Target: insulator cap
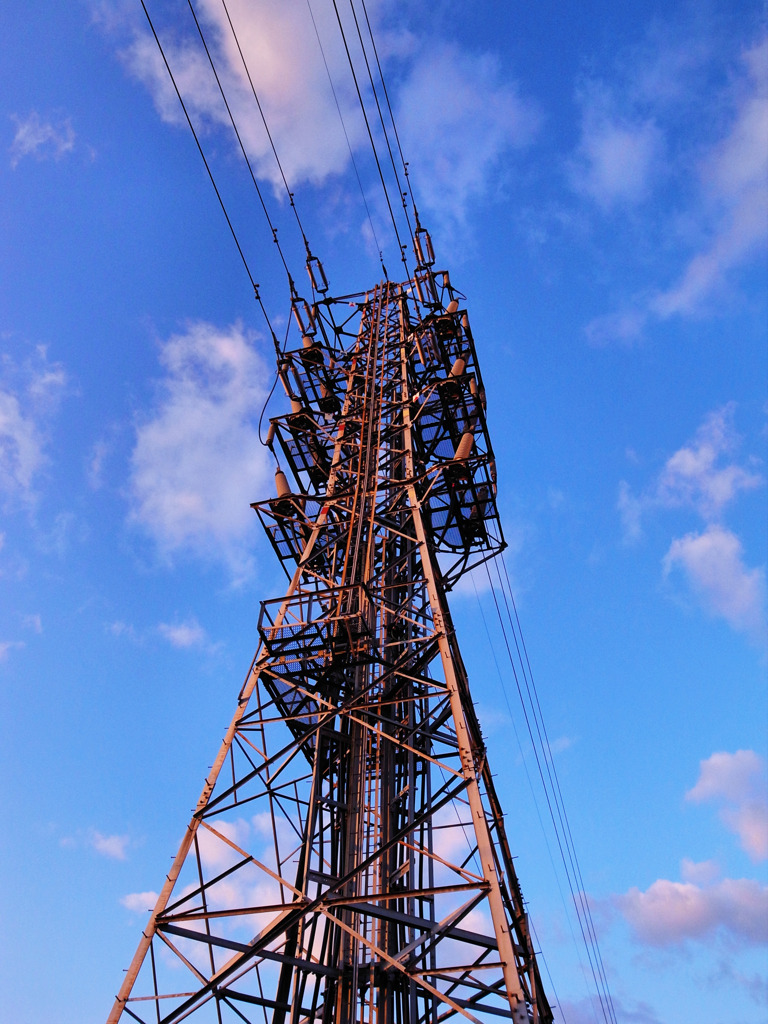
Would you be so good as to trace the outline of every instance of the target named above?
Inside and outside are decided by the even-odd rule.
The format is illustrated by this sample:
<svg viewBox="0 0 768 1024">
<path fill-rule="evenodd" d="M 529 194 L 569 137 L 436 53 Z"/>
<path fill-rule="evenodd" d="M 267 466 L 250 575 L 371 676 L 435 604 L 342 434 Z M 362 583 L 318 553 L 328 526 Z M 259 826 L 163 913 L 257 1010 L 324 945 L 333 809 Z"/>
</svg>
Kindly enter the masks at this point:
<svg viewBox="0 0 768 1024">
<path fill-rule="evenodd" d="M 292 413 L 299 413 L 303 411 L 303 405 L 300 399 L 293 397 L 291 399 L 291 407 Z"/>
<path fill-rule="evenodd" d="M 461 461 L 465 460 L 470 456 L 474 442 L 474 436 L 472 430 L 467 430 L 462 435 L 454 454 L 454 461 Z"/>
<path fill-rule="evenodd" d="M 446 308 L 446 313 L 452 314 L 458 311 L 459 305 L 458 300 L 452 299 Z"/>
<path fill-rule="evenodd" d="M 465 373 L 466 363 L 463 357 L 458 357 L 453 364 L 451 371 L 451 376 L 456 377 L 461 376 Z"/>
<path fill-rule="evenodd" d="M 291 495 L 291 490 L 285 473 L 279 468 L 275 472 L 275 486 L 278 499 L 283 499 Z"/>
</svg>

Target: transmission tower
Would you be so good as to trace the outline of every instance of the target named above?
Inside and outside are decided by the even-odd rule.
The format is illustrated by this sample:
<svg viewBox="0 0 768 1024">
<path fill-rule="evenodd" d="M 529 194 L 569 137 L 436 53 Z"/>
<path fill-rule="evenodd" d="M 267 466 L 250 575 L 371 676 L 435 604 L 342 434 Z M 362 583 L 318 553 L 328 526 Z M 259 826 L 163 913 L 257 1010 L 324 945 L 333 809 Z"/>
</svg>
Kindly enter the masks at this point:
<svg viewBox="0 0 768 1024">
<path fill-rule="evenodd" d="M 321 267 L 310 267 L 317 303 L 293 303 L 302 343 L 278 356 L 278 373 L 292 410 L 271 420 L 268 441 L 278 461 L 276 497 L 253 505 L 290 581 L 285 596 L 261 603 L 258 650 L 238 697 L 235 713 L 107 1022 L 272 1022 L 276 1024 L 436 1024 L 449 1019 L 490 1022 L 500 1017 L 522 1024 L 549 1024 L 553 1017 L 542 986 L 502 815 L 445 595 L 464 573 L 504 548 L 496 502 L 496 467 L 486 422 L 484 388 L 466 312 L 446 273 L 435 271 L 429 236 L 418 229 L 416 275 L 403 285 L 385 281 L 364 294 L 331 298 Z"/>
</svg>

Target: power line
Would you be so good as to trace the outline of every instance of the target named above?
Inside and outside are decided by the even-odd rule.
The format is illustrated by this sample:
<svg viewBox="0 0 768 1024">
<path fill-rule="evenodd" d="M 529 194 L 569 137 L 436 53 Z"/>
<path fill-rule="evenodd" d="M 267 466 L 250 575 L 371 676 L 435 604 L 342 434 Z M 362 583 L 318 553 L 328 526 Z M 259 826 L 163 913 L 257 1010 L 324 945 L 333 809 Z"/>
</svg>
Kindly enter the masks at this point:
<svg viewBox="0 0 768 1024">
<path fill-rule="evenodd" d="M 310 15 L 332 93 L 349 152 L 350 156 L 372 234 L 373 239 L 377 249 L 385 278 L 387 274 L 383 261 L 383 254 L 376 233 L 371 214 L 365 194 L 357 164 L 346 127 L 326 56 L 312 8 L 310 0 L 306 0 Z"/>
<path fill-rule="evenodd" d="M 524 675 L 531 713 L 529 714 L 503 618 L 496 588 L 486 562 L 485 568 L 508 656 L 512 669 L 528 732 L 560 853 L 598 997 L 605 1020 L 616 1024 L 616 1018 L 591 918 L 591 912 L 582 892 L 577 896 L 579 873 L 574 866 L 575 852 L 566 838 L 561 809 L 552 779 L 554 767 L 551 763 L 551 751 L 548 760 L 535 705 L 531 696 L 527 677 Z M 512 623 L 500 574 L 497 565 L 496 569 L 510 624 Z M 524 667 L 513 625 L 513 634 L 522 671 Z M 548 786 L 541 760 L 545 763 L 550 782 Z M 538 745 L 531 722 L 532 717 L 539 737 Z"/>
<path fill-rule="evenodd" d="M 274 342 L 277 346 L 277 339 L 259 292 L 259 288 L 254 279 L 220 192 L 190 117 L 176 81 L 144 0 L 141 0 L 141 4 L 175 91 L 215 192 L 254 292 L 255 297 L 265 318 Z"/>
<path fill-rule="evenodd" d="M 584 882 L 560 785 L 551 750 L 551 746 L 542 712 L 537 689 L 528 655 L 506 566 L 502 558 L 502 563 L 507 584 L 506 589 L 497 564 L 496 568 L 502 588 L 507 615 L 513 630 L 518 656 L 537 723 L 537 728 L 549 775 L 566 843 L 569 850 L 588 929 L 594 949 L 612 1020 L 616 1020 L 604 965 L 594 926 L 593 920 L 586 896 Z M 509 599 L 514 610 L 516 628 L 512 620 L 505 590 L 509 592 Z M 525 663 L 520 652 L 520 644 L 525 655 Z"/>
<path fill-rule="evenodd" d="M 293 280 L 284 255 L 278 239 L 277 229 L 273 224 L 244 145 L 206 40 L 191 0 L 187 0 L 194 21 L 226 109 L 261 205 L 290 284 L 292 294 L 294 290 Z"/>
<path fill-rule="evenodd" d="M 293 211 L 305 248 L 308 260 L 312 259 L 312 254 L 294 199 L 294 195 L 289 186 L 265 115 L 260 101 L 236 31 L 225 0 L 221 0 L 231 31 L 258 109 L 289 200 L 290 207 Z"/>
<path fill-rule="evenodd" d="M 402 242 L 393 210 L 375 142 L 356 73 L 343 25 L 338 8 L 337 0 L 333 0 L 333 5 L 356 90 L 360 107 L 363 115 L 368 135 L 382 187 L 400 252 L 401 258 L 406 271 L 406 275 L 410 277 L 407 260 L 405 253 L 405 247 Z"/>
<path fill-rule="evenodd" d="M 408 192 L 403 190 L 396 165 L 389 138 L 389 133 L 382 112 L 370 65 L 353 0 L 349 0 L 350 6 L 355 24 L 372 91 L 390 159 L 405 215 L 409 233 L 415 254 L 415 241 L 406 200 Z M 371 27 L 366 14 L 366 19 L 372 44 L 376 52 Z M 383 74 L 376 54 L 376 58 L 380 76 L 383 86 Z M 389 111 L 394 126 L 394 119 L 390 106 Z"/>
</svg>

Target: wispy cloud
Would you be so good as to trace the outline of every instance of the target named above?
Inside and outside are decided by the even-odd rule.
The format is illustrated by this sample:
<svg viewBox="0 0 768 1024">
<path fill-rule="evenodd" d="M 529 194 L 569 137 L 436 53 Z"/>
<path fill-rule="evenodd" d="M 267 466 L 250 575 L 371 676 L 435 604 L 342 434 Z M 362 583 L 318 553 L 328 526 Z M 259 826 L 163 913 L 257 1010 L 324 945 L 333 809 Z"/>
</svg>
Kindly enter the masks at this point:
<svg viewBox="0 0 768 1024">
<path fill-rule="evenodd" d="M 38 614 L 23 615 L 22 622 L 22 626 L 33 631 L 38 634 L 42 634 L 43 630 L 41 616 Z"/>
<path fill-rule="evenodd" d="M 750 568 L 746 563 L 741 539 L 721 523 L 725 510 L 744 492 L 755 489 L 765 483 L 762 475 L 735 460 L 741 440 L 734 427 L 735 403 L 730 403 L 707 415 L 692 440 L 669 456 L 655 480 L 639 494 L 634 494 L 626 480 L 620 483 L 617 507 L 621 517 L 625 540 L 632 542 L 641 538 L 643 518 L 653 511 L 664 509 L 688 509 L 705 522 L 705 529 L 691 531 L 672 540 L 662 562 L 664 577 L 680 569 L 692 593 L 712 614 L 723 617 L 735 629 L 745 632 L 760 645 L 765 642 L 766 592 L 765 570 L 761 567 Z"/>
<path fill-rule="evenodd" d="M 764 643 L 766 627 L 766 585 L 765 570 L 761 567 L 750 569 L 745 565 L 741 541 L 734 533 L 714 523 L 701 533 L 690 533 L 673 541 L 663 561 L 664 574 L 668 576 L 675 567 L 682 569 L 691 588 L 710 612 L 725 619 L 733 628 L 748 633 L 759 643 Z"/>
<path fill-rule="evenodd" d="M 15 168 L 23 158 L 32 157 L 38 160 L 59 160 L 74 149 L 76 136 L 69 118 L 58 115 L 47 118 L 42 117 L 36 110 L 23 117 L 11 115 L 16 125 L 16 131 L 10 148 L 11 166 Z"/>
<path fill-rule="evenodd" d="M 569 165 L 570 182 L 575 191 L 588 197 L 606 212 L 622 205 L 635 205 L 648 197 L 650 188 L 662 165 L 664 150 L 662 134 L 653 119 L 623 114 L 616 109 L 612 95 L 605 87 L 596 83 L 591 83 L 582 89 L 580 100 L 582 111 L 581 136 L 577 151 Z"/>
<path fill-rule="evenodd" d="M 459 221 L 463 219 L 468 202 L 485 194 L 494 178 L 498 180 L 500 162 L 531 143 L 540 125 L 541 116 L 533 101 L 522 97 L 517 86 L 504 75 L 498 59 L 489 53 L 468 53 L 455 43 L 432 45 L 418 56 L 400 89 L 398 99 L 398 128 L 406 153 L 412 153 L 419 196 L 430 208 Z M 445 94 L 448 81 L 450 85 L 450 98 Z"/>
<path fill-rule="evenodd" d="M 661 508 L 690 508 L 708 523 L 717 520 L 740 493 L 761 486 L 764 482 L 762 475 L 733 460 L 742 440 L 734 428 L 735 403 L 729 403 L 707 415 L 693 438 L 670 456 L 656 479 L 640 495 L 634 495 L 625 480 L 620 485 L 618 504 L 627 540 L 637 540 L 642 532 L 642 517 L 650 511 Z"/>
<path fill-rule="evenodd" d="M 130 841 L 129 835 L 120 835 L 114 834 L 110 835 L 104 834 L 96 830 L 90 830 L 88 838 L 89 844 L 97 853 L 110 859 L 123 860 L 127 859 L 127 851 Z"/>
<path fill-rule="evenodd" d="M 128 848 L 131 844 L 130 835 L 106 834 L 92 827 L 84 830 L 78 830 L 75 834 L 60 836 L 59 845 L 65 848 L 74 849 L 91 849 L 100 855 L 113 860 L 126 860 Z"/>
<path fill-rule="evenodd" d="M 726 826 L 738 836 L 744 850 L 756 861 L 768 858 L 768 770 L 764 759 L 753 750 L 743 749 L 734 753 L 717 752 L 701 762 L 699 777 L 695 786 L 686 793 L 686 800 L 697 803 L 711 802 L 720 805 L 720 818 Z"/>
<path fill-rule="evenodd" d="M 269 458 L 257 435 L 257 421 L 266 393 L 267 370 L 253 346 L 253 338 L 238 325 L 222 329 L 198 322 L 161 345 L 160 358 L 166 373 L 159 383 L 154 408 L 139 421 L 131 462 L 130 483 L 131 521 L 145 530 L 166 556 L 183 550 L 201 557 L 225 561 L 236 574 L 245 571 L 256 526 L 249 503 L 269 490 Z"/>
<path fill-rule="evenodd" d="M 398 24 L 391 5 L 375 0 L 366 6 L 373 27 L 402 141 L 414 164 L 419 200 L 434 211 L 461 221 L 468 201 L 486 192 L 503 159 L 530 142 L 541 119 L 533 101 L 523 98 L 493 53 L 469 51 L 461 42 L 408 31 L 405 14 Z M 321 52 L 306 0 L 231 0 L 227 7 L 289 185 L 326 183 L 349 169 L 351 147 L 366 180 L 376 181 L 367 132 L 333 6 L 314 2 L 311 7 L 322 48 Z M 255 173 L 282 194 L 283 180 L 254 101 L 252 88 L 220 0 L 201 0 L 198 9 L 216 67 Z M 159 27 L 164 48 L 193 121 L 202 132 L 223 130 L 232 136 L 229 118 L 206 56 L 194 31 L 184 37 L 178 24 Z M 149 91 L 164 122 L 181 126 L 186 122 L 153 37 L 137 22 L 130 27 L 131 39 L 121 50 L 127 68 Z M 356 30 L 347 5 L 338 6 L 355 67 L 365 67 Z M 382 153 L 387 152 L 369 83 L 358 75 L 358 84 L 368 107 L 371 130 Z M 450 82 L 450 99 L 446 98 L 446 82 Z"/>
<path fill-rule="evenodd" d="M 120 898 L 120 904 L 132 913 L 141 914 L 150 912 L 156 904 L 159 894 L 153 891 L 142 891 L 128 894 Z"/>
<path fill-rule="evenodd" d="M 207 640 L 206 632 L 193 616 L 185 621 L 173 624 L 165 623 L 160 623 L 157 628 L 159 633 L 174 647 L 184 649 L 194 647 L 200 647 L 206 644 Z"/>
<path fill-rule="evenodd" d="M 0 663 L 1 663 L 7 660 L 11 651 L 15 649 L 21 649 L 25 647 L 24 642 L 20 641 L 5 640 L 0 642 Z"/>
<path fill-rule="evenodd" d="M 36 480 L 46 463 L 47 422 L 57 407 L 67 381 L 66 374 L 61 364 L 49 362 L 45 347 L 39 346 L 31 357 L 18 364 L 6 357 L 0 364 L 0 493 L 8 501 L 30 504 L 34 501 Z"/>
<path fill-rule="evenodd" d="M 768 943 L 768 888 L 752 878 L 720 878 L 719 865 L 714 861 L 695 862 L 684 858 L 681 867 L 682 881 L 659 878 L 645 890 L 635 887 L 612 897 L 610 901 L 626 920 L 638 942 L 657 947 L 677 946 L 690 942 L 709 942 L 718 935 L 732 945 L 760 945 Z M 717 752 L 701 762 L 698 781 L 685 795 L 689 803 L 715 802 L 721 806 L 720 815 L 725 826 L 737 833 L 744 849 L 756 860 L 768 857 L 768 799 L 766 791 L 766 766 L 763 758 L 750 749 L 733 752 Z"/>
<path fill-rule="evenodd" d="M 692 257 L 679 279 L 673 286 L 653 297 L 651 311 L 663 318 L 676 314 L 688 315 L 699 312 L 720 289 L 729 273 L 768 242 L 768 35 L 743 54 L 743 77 L 737 88 L 734 117 L 728 133 L 711 150 L 701 169 L 705 205 L 709 208 L 712 225 L 710 239 L 703 249 Z"/>
<path fill-rule="evenodd" d="M 672 283 L 664 288 L 652 283 L 622 309 L 596 317 L 586 327 L 587 338 L 595 344 L 638 341 L 648 324 L 676 316 L 688 317 L 711 314 L 718 308 L 715 300 L 723 296 L 739 269 L 765 251 L 768 240 L 768 35 L 764 34 L 740 54 L 733 74 L 714 105 L 730 109 L 730 117 L 717 139 L 706 144 L 698 141 L 699 155 L 694 159 L 693 150 L 687 162 L 678 155 L 678 165 L 687 166 L 693 187 L 687 182 L 675 215 L 662 203 L 666 225 L 676 216 L 701 227 L 691 238 L 678 240 L 679 271 Z M 640 196 L 651 177 L 654 160 L 662 151 L 661 144 L 653 144 L 654 132 L 647 121 L 647 138 L 637 126 L 633 142 L 637 151 L 632 163 L 638 178 L 637 189 L 629 194 Z M 683 95 L 670 87 L 669 72 L 673 67 L 681 77 L 686 61 L 667 61 L 657 110 Z M 675 130 L 675 146 L 695 145 L 691 136 Z M 682 43 L 680 53 L 687 52 Z"/>
</svg>

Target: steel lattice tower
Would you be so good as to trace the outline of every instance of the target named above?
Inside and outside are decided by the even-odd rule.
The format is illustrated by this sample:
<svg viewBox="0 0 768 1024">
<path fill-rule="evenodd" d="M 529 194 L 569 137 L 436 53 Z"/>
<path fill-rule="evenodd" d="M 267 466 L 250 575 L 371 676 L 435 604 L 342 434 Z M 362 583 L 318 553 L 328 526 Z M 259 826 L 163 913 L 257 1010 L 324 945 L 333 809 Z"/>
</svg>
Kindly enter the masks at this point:
<svg viewBox="0 0 768 1024">
<path fill-rule="evenodd" d="M 549 1024 L 553 1018 L 541 982 L 501 811 L 445 596 L 463 573 L 504 548 L 495 498 L 495 462 L 486 423 L 484 389 L 469 323 L 446 273 L 433 273 L 423 232 L 418 276 L 404 284 L 382 283 L 366 294 L 331 299 L 324 281 L 316 304 L 295 303 L 302 345 L 279 355 L 278 371 L 293 411 L 272 420 L 269 441 L 279 461 L 276 498 L 253 504 L 290 579 L 286 595 L 261 605 L 258 649 L 238 698 L 237 708 L 108 1021 L 177 1022 L 271 1021 L 275 1024 L 438 1024 L 448 1018 Z"/>
</svg>

